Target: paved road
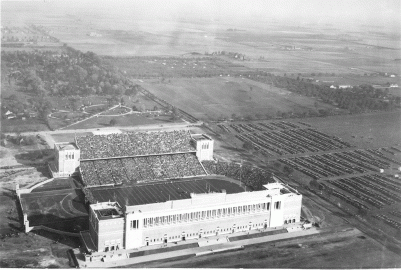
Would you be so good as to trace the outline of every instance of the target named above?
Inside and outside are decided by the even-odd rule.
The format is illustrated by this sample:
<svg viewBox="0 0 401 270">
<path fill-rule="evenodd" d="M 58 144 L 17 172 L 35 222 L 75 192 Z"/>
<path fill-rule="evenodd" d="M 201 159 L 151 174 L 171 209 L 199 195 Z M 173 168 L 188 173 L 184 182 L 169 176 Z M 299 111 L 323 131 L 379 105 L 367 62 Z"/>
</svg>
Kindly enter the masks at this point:
<svg viewBox="0 0 401 270">
<path fill-rule="evenodd" d="M 106 262 L 88 262 L 79 261 L 81 267 L 95 268 L 116 267 L 147 262 L 151 261 L 160 260 L 177 257 L 188 255 L 193 255 L 199 253 L 226 248 L 233 248 L 238 247 L 273 241 L 289 239 L 296 237 L 306 237 L 312 235 L 318 234 L 321 232 L 313 227 L 313 229 L 273 235 L 271 235 L 255 238 L 241 240 L 233 242 L 228 242 L 221 244 L 212 245 L 185 249 L 162 253 L 153 254 L 145 256 L 136 257 L 128 259 Z"/>
<path fill-rule="evenodd" d="M 29 132 L 25 132 L 19 133 L 24 136 L 28 136 L 33 135 L 33 136 L 40 135 L 48 144 L 53 149 L 55 140 L 50 135 L 63 134 L 82 133 L 103 130 L 105 131 L 110 130 L 114 130 L 118 129 L 126 131 L 133 131 L 156 130 L 180 129 L 187 128 L 191 126 L 198 126 L 202 123 L 197 124 L 181 123 L 170 123 L 168 124 L 155 124 L 151 125 L 129 126 L 118 126 L 98 128 L 83 129 L 67 130 L 43 131 Z M 16 136 L 17 133 L 4 133 L 7 135 Z"/>
</svg>

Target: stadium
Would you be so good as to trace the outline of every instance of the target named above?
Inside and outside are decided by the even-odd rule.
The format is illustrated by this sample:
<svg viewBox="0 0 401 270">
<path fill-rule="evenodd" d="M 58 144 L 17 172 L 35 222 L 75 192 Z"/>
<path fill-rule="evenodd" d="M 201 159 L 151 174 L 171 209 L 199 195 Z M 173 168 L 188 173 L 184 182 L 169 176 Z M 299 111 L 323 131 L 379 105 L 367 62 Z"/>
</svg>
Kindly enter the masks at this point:
<svg viewBox="0 0 401 270">
<path fill-rule="evenodd" d="M 89 208 L 89 230 L 79 232 L 86 251 L 91 260 L 97 256 L 102 258 L 117 251 L 127 251 L 145 247 L 237 233 L 282 226 L 288 223 L 299 223 L 301 213 L 302 195 L 290 187 L 278 182 L 267 172 L 259 168 L 241 164 L 218 162 L 213 159 L 213 139 L 205 134 L 192 134 L 188 131 L 181 130 L 168 132 L 127 132 L 115 131 L 104 134 L 96 133 L 81 137 L 75 137 L 74 143 L 56 143 L 54 147 L 56 155 L 55 162 L 48 164 L 53 177 L 66 177 L 76 175 L 82 180 L 82 190 Z"/>
</svg>

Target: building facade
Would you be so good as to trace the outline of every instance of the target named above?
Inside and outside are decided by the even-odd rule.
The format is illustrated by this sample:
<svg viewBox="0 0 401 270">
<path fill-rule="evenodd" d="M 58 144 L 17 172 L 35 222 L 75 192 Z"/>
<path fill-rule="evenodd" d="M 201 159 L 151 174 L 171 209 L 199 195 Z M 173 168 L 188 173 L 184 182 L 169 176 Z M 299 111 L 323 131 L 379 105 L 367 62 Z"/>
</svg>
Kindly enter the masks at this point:
<svg viewBox="0 0 401 270">
<path fill-rule="evenodd" d="M 90 205 L 90 220 L 89 233 L 95 248 L 94 252 L 104 252 L 121 249 L 131 249 L 171 242 L 184 241 L 190 239 L 198 239 L 203 237 L 229 234 L 237 232 L 244 232 L 252 230 L 281 226 L 287 223 L 295 223 L 300 221 L 302 199 L 302 195 L 289 187 L 276 183 L 266 184 L 264 190 L 258 191 L 227 194 L 224 190 L 219 193 L 204 193 L 200 194 L 190 193 L 190 199 L 174 200 L 158 203 L 154 203 L 121 207 L 117 202 L 105 202 Z"/>
<path fill-rule="evenodd" d="M 196 149 L 196 155 L 199 161 L 208 160 L 213 160 L 213 150 L 214 142 L 212 138 L 205 134 L 192 134 L 191 137 Z"/>
<path fill-rule="evenodd" d="M 66 142 L 68 143 L 55 143 L 54 147 L 55 153 L 55 161 L 49 164 L 50 171 L 53 177 L 69 177 L 74 173 L 78 171 L 80 164 L 80 149 L 73 143 Z"/>
</svg>

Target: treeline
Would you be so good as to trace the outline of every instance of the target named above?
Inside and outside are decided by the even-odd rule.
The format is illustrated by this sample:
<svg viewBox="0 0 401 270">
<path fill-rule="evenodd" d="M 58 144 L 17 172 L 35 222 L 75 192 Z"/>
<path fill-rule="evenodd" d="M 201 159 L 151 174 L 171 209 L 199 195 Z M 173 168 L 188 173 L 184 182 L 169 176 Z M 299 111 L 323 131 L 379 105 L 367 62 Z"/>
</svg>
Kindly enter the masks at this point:
<svg viewBox="0 0 401 270">
<path fill-rule="evenodd" d="M 92 52 L 82 53 L 82 52 L 66 46 L 62 52 L 36 50 L 32 52 L 26 51 L 14 51 L 10 52 L 2 51 L 1 57 L 7 67 L 13 70 L 8 76 L 9 84 L 13 81 L 26 91 L 35 93 L 38 96 L 54 95 L 59 96 L 69 96 L 73 95 L 86 96 L 94 94 L 103 95 L 121 95 L 128 89 L 130 82 L 116 69 L 102 64 L 100 58 Z"/>
<path fill-rule="evenodd" d="M 292 78 L 277 76 L 269 73 L 261 72 L 250 72 L 242 74 L 242 75 L 252 80 L 272 85 L 279 88 L 283 88 L 298 94 L 310 97 L 315 97 L 323 101 L 323 102 L 331 104 L 340 108 L 348 110 L 352 113 L 357 113 L 371 111 L 383 111 L 392 110 L 395 108 L 400 106 L 401 98 L 397 96 L 393 96 L 389 94 L 388 90 L 378 89 L 374 88 L 370 85 L 365 85 L 355 86 L 349 89 L 333 89 L 326 85 L 320 85 Z"/>
</svg>

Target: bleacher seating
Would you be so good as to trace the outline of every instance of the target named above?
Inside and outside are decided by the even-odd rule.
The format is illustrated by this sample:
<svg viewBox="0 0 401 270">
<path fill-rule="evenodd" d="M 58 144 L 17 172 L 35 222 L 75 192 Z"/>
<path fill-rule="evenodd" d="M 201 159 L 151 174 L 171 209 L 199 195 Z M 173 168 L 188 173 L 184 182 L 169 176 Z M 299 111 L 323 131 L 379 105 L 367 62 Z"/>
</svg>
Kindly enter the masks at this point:
<svg viewBox="0 0 401 270">
<path fill-rule="evenodd" d="M 190 143 L 191 138 L 189 131 L 173 131 L 171 132 L 132 132 L 116 134 L 100 135 L 89 135 L 76 138 L 76 143 L 80 149 L 81 153 L 81 160 L 86 160 L 117 157 L 130 157 L 137 156 L 156 155 L 172 153 L 192 152 L 196 150 Z"/>
</svg>

